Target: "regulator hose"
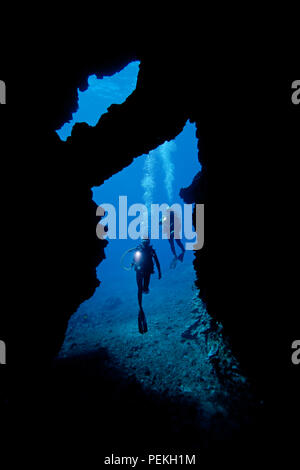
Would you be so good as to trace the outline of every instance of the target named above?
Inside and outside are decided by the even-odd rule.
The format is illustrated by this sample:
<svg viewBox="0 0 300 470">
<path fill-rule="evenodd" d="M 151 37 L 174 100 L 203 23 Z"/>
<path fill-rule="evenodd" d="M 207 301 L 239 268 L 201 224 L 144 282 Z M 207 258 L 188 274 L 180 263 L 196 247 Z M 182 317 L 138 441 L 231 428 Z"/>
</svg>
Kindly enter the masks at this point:
<svg viewBox="0 0 300 470">
<path fill-rule="evenodd" d="M 131 265 L 128 267 L 123 265 L 123 261 L 125 257 L 128 253 L 136 250 L 136 247 L 128 249 L 124 252 L 120 259 L 120 264 L 123 269 L 127 271 L 130 271 L 132 269 L 132 265 Z"/>
</svg>

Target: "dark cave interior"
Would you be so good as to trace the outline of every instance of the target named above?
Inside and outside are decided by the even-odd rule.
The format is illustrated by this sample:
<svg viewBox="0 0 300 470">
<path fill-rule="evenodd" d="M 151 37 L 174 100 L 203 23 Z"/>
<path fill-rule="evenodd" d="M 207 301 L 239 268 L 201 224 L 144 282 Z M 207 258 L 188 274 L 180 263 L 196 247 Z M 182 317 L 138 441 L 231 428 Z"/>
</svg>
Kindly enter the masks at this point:
<svg viewBox="0 0 300 470">
<path fill-rule="evenodd" d="M 4 315 L 12 393 L 11 402 L 18 416 L 23 416 L 21 428 L 25 433 L 27 421 L 35 419 L 36 430 L 50 421 L 58 426 L 51 438 L 61 447 L 65 430 L 58 422 L 63 415 L 74 442 L 89 442 L 92 448 L 99 437 L 89 434 L 87 417 L 94 415 L 96 426 L 107 428 L 101 443 L 115 441 L 114 446 L 121 448 L 126 433 L 133 447 L 137 444 L 150 448 L 154 427 L 160 422 L 157 441 L 163 442 L 165 447 L 194 447 L 202 440 L 187 423 L 184 433 L 172 428 L 170 416 L 189 412 L 190 403 L 165 403 L 164 397 L 145 397 L 133 383 L 127 383 L 118 370 L 113 378 L 104 372 L 98 377 L 72 365 L 52 376 L 51 361 L 61 346 L 69 318 L 83 301 L 91 297 L 98 284 L 96 268 L 104 257 L 105 243 L 95 238 L 96 206 L 92 199 L 91 188 L 129 164 L 136 157 L 175 137 L 188 119 L 196 124 L 201 156 L 202 171 L 181 194 L 185 202 L 205 203 L 205 246 L 196 255 L 194 265 L 201 297 L 213 318 L 221 323 L 243 368 L 267 404 L 260 432 L 247 430 L 261 435 L 256 445 L 266 445 L 262 436 L 269 425 L 277 435 L 296 402 L 296 377 L 286 353 L 294 334 L 295 313 L 289 304 L 289 292 L 280 281 L 283 273 L 273 273 L 283 253 L 278 253 L 279 226 L 278 211 L 283 218 L 280 182 L 274 185 L 273 174 L 278 160 L 285 153 L 285 169 L 292 166 L 295 125 L 286 98 L 273 99 L 279 86 L 286 87 L 286 82 L 278 79 L 268 84 L 268 94 L 261 75 L 248 75 L 246 62 L 236 65 L 236 57 L 226 56 L 227 65 L 218 57 L 222 74 L 212 73 L 208 63 L 200 57 L 197 44 L 187 50 L 178 46 L 145 47 L 141 44 L 124 43 L 97 51 L 97 47 L 80 48 L 64 57 L 55 53 L 52 43 L 37 63 L 27 64 L 23 87 L 30 98 L 28 114 L 21 109 L 12 132 L 10 115 L 5 138 L 9 140 L 11 155 L 18 155 L 18 176 L 14 172 L 14 162 L 8 170 L 18 192 L 14 213 L 6 215 L 9 226 L 17 221 L 18 230 L 14 235 L 14 255 L 23 262 L 18 271 L 15 265 L 7 270 L 13 286 L 12 292 L 7 291 L 19 327 L 9 336 Z M 123 105 L 112 106 L 94 128 L 78 123 L 67 143 L 61 143 L 54 131 L 69 119 L 76 106 L 76 90 L 86 88 L 88 75 L 114 73 L 135 58 L 141 61 L 137 88 Z M 9 77 L 11 105 L 17 110 L 22 100 L 22 91 L 17 86 L 17 77 Z M 121 403 L 110 405 L 116 377 L 123 388 Z M 91 402 L 85 395 L 83 383 L 90 382 Z M 234 441 L 234 445 L 247 445 L 247 437 L 241 436 Z M 96 413 L 92 406 L 101 392 L 101 403 Z M 145 420 L 149 423 L 144 435 L 140 436 Z M 141 418 L 140 409 L 147 410 Z M 80 406 L 77 398 L 84 397 Z M 74 227 L 75 218 L 81 222 Z"/>
</svg>

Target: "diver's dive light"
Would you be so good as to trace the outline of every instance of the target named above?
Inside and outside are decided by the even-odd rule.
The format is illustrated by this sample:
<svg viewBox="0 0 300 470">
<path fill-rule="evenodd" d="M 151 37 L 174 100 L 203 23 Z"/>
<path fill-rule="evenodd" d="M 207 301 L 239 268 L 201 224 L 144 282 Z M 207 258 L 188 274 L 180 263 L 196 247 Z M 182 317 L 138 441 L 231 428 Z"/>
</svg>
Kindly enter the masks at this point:
<svg viewBox="0 0 300 470">
<path fill-rule="evenodd" d="M 142 255 L 141 251 L 136 251 L 134 255 L 135 262 L 136 260 L 137 262 L 140 261 Z"/>
<path fill-rule="evenodd" d="M 132 269 L 133 265 L 133 263 L 132 263 L 128 266 L 126 266 L 123 264 L 124 260 L 128 253 L 135 251 L 134 256 L 134 260 L 137 264 L 141 262 L 142 256 L 142 251 L 138 250 L 137 247 L 133 247 L 135 248 L 131 248 L 125 251 L 121 257 L 120 262 L 121 266 L 124 270 L 129 271 Z M 147 238 L 143 238 L 141 242 L 145 244 L 145 246 L 149 246 L 150 240 Z"/>
<path fill-rule="evenodd" d="M 133 265 L 131 263 L 128 267 L 123 264 L 124 260 L 128 253 L 135 251 L 134 255 L 134 259 L 137 263 L 138 262 L 140 261 L 142 256 L 142 252 L 138 250 L 136 252 L 136 247 L 132 248 L 131 248 L 125 251 L 121 257 L 120 262 L 121 266 L 124 270 L 129 271 L 132 269 Z"/>
</svg>

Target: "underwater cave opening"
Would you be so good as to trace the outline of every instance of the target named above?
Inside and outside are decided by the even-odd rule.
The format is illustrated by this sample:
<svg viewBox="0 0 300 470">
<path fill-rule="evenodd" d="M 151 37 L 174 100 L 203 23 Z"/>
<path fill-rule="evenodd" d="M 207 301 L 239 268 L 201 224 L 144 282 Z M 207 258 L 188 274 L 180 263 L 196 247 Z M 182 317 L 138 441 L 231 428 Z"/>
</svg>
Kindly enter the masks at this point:
<svg viewBox="0 0 300 470">
<path fill-rule="evenodd" d="M 106 181 L 99 187 L 92 188 L 93 199 L 99 207 L 105 203 L 113 207 L 117 207 L 119 199 L 125 196 L 129 207 L 140 203 L 149 209 L 152 204 L 176 205 L 183 209 L 183 201 L 179 195 L 180 188 L 190 185 L 194 177 L 202 169 L 198 157 L 198 151 L 195 125 L 187 121 L 183 131 L 172 141 L 166 141 L 161 145 L 147 154 L 135 159 L 130 165 Z M 61 140 L 66 140 L 70 134 L 75 123 L 83 121 L 92 126 L 96 124 L 102 114 L 106 112 L 111 104 L 122 103 L 134 91 L 137 84 L 140 62 L 136 61 L 130 63 L 119 72 L 111 76 L 98 79 L 95 74 L 88 78 L 88 88 L 82 93 L 78 88 L 78 110 L 73 114 L 71 122 L 64 124 L 57 132 Z M 94 296 L 82 305 L 79 310 L 93 304 L 97 298 L 97 302 L 101 301 L 103 308 L 99 305 L 94 309 L 95 315 L 99 315 L 99 310 L 106 310 L 108 306 L 126 305 L 126 301 L 137 301 L 135 276 L 133 271 L 130 273 L 119 264 L 124 254 L 137 245 L 138 240 L 131 240 L 126 237 L 119 236 L 117 240 L 107 238 L 109 242 L 105 250 L 105 258 L 97 268 L 97 276 L 101 283 Z M 167 306 L 171 301 L 163 298 L 158 289 L 167 283 L 170 273 L 170 264 L 174 270 L 173 280 L 169 286 L 170 293 L 175 285 L 181 285 L 181 292 L 184 292 L 184 283 L 181 277 L 187 276 L 188 280 L 194 282 L 195 278 L 193 267 L 193 254 L 190 250 L 185 251 L 183 263 L 175 259 L 171 249 L 177 251 L 176 256 L 182 252 L 180 241 L 175 240 L 174 247 L 160 237 L 152 243 L 160 262 L 163 275 L 162 280 L 158 285 L 156 275 L 151 276 L 150 288 L 154 292 L 149 298 L 153 302 L 153 296 Z M 189 274 L 183 274 L 184 270 L 188 265 L 190 270 Z M 127 264 L 131 262 L 129 253 L 125 260 Z M 187 241 L 183 236 L 182 242 L 184 246 Z M 136 310 L 137 306 L 132 303 L 132 307 Z M 74 321 L 74 314 L 70 321 Z M 131 309 L 125 308 L 126 312 Z"/>
<path fill-rule="evenodd" d="M 101 186 L 92 188 L 94 200 L 98 206 L 110 205 L 118 209 L 120 197 L 125 196 L 128 206 L 141 203 L 148 208 L 151 204 L 170 205 L 178 204 L 184 213 L 183 202 L 179 194 L 181 188 L 190 185 L 194 177 L 201 169 L 199 161 L 195 125 L 188 121 L 183 130 L 173 141 L 165 143 L 147 154 L 135 159 L 130 165 L 104 182 Z M 130 269 L 130 265 L 133 260 L 133 254 L 130 250 L 138 246 L 140 240 L 133 240 L 129 237 L 121 238 L 117 236 L 114 240 L 107 238 L 108 244 L 105 249 L 105 258 L 97 268 L 97 276 L 101 283 L 92 297 L 83 303 L 69 321 L 69 327 L 73 330 L 72 338 L 74 338 L 75 323 L 83 321 L 85 326 L 90 325 L 89 331 L 84 338 L 76 338 L 76 343 L 84 344 L 84 350 L 92 350 L 95 344 L 100 344 L 96 326 L 101 324 L 101 335 L 105 346 L 108 341 L 112 346 L 112 335 L 120 345 L 119 335 L 124 336 L 125 330 L 133 338 L 138 335 L 137 320 L 138 304 L 136 275 L 134 269 Z M 193 298 L 198 299 L 195 283 L 196 277 L 193 265 L 194 251 L 186 250 L 182 261 L 174 259 L 169 240 L 161 237 L 156 240 L 151 240 L 151 244 L 155 250 L 161 267 L 162 279 L 159 281 L 157 271 L 150 277 L 150 295 L 143 295 L 143 306 L 149 322 L 149 329 L 155 330 L 154 324 L 158 322 L 170 330 L 176 323 L 176 319 L 170 324 L 174 308 L 180 312 Z M 181 254 L 180 241 L 174 244 L 177 257 Z M 143 237 L 143 221 L 140 228 L 141 238 Z M 184 246 L 187 241 L 183 234 L 182 242 Z M 81 336 L 85 330 L 81 327 Z M 124 356 L 121 349 L 119 355 Z M 73 346 L 73 352 L 78 349 Z"/>
<path fill-rule="evenodd" d="M 185 400 L 184 411 L 175 416 L 172 410 L 172 429 L 212 429 L 217 434 L 227 428 L 229 433 L 239 425 L 245 414 L 238 415 L 237 410 L 248 408 L 250 399 L 247 380 L 239 371 L 238 364 L 222 334 L 222 325 L 214 323 L 199 296 L 193 262 L 195 252 L 187 250 L 180 259 L 175 260 L 169 241 L 165 239 L 151 240 L 161 266 L 162 278 L 159 279 L 157 271 L 151 275 L 149 291 L 142 294 L 143 307 L 148 323 L 148 334 L 140 334 L 138 327 L 138 291 L 135 271 L 130 266 L 133 258 L 131 250 L 137 246 L 138 240 L 116 238 L 108 241 L 105 251 L 105 258 L 97 268 L 97 276 L 101 283 L 92 297 L 82 303 L 69 320 L 64 342 L 57 358 L 58 362 L 74 360 L 76 370 L 87 369 L 92 376 L 97 376 L 97 388 L 92 380 L 88 391 L 86 376 L 84 372 L 84 395 L 90 398 L 91 390 L 96 388 L 94 405 L 98 406 L 98 393 L 104 393 L 102 381 L 108 376 L 118 380 L 113 392 L 115 403 L 120 399 L 125 381 L 128 388 L 134 382 L 137 392 L 140 388 L 144 394 L 167 399 L 169 404 L 174 400 Z M 167 141 L 147 154 L 134 159 L 131 164 L 104 182 L 101 186 L 92 188 L 93 198 L 98 207 L 105 203 L 118 207 L 119 196 L 127 196 L 128 205 L 141 203 L 148 207 L 152 204 L 184 204 L 179 194 L 181 188 L 188 187 L 201 169 L 198 156 L 198 143 L 195 124 L 187 121 L 183 129 L 173 141 Z M 100 92 L 114 102 L 113 90 L 119 87 L 117 77 L 112 76 L 108 93 Z M 90 83 L 87 108 L 96 107 L 98 98 L 91 99 L 91 95 L 99 93 L 98 84 L 95 91 Z M 130 77 L 131 89 L 137 78 L 137 67 Z M 230 372 L 230 380 L 220 379 L 219 372 Z M 174 243 L 177 256 L 181 253 L 180 244 Z M 79 118 L 89 123 L 89 112 Z M 126 98 L 128 91 L 127 87 L 122 99 Z M 64 127 L 65 137 L 70 130 Z M 82 113 L 80 104 L 78 113 Z"/>
</svg>

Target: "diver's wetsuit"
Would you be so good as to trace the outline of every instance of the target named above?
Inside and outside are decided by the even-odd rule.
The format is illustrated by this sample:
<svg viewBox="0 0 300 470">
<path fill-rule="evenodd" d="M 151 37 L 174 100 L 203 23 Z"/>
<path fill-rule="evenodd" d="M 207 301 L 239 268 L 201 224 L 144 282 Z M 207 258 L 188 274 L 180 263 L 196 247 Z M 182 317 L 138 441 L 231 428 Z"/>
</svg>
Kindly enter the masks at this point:
<svg viewBox="0 0 300 470">
<path fill-rule="evenodd" d="M 184 246 L 182 242 L 179 238 L 175 238 L 175 218 L 174 211 L 169 210 L 170 218 L 170 233 L 169 242 L 171 250 L 174 256 L 175 266 L 176 264 L 176 260 L 178 259 L 181 261 L 183 261 L 185 250 Z M 177 258 L 177 256 L 175 248 L 174 239 L 175 239 L 177 244 L 180 248 L 182 252 Z M 178 217 L 176 217 L 178 226 L 177 230 L 181 230 L 179 224 Z"/>
<path fill-rule="evenodd" d="M 136 276 L 138 291 L 138 301 L 140 309 L 139 320 L 139 327 L 141 334 L 147 331 L 146 319 L 145 318 L 142 306 L 142 294 L 149 292 L 150 275 L 154 273 L 154 266 L 153 259 L 155 261 L 159 275 L 159 280 L 161 277 L 161 273 L 159 260 L 153 247 L 149 244 L 143 243 L 137 247 L 134 256 L 134 260 L 133 264 L 136 271 Z M 142 323 L 142 327 L 140 327 L 140 323 Z"/>
<path fill-rule="evenodd" d="M 175 225 L 174 217 L 174 213 L 172 210 L 170 213 L 170 237 L 169 241 L 172 253 L 173 253 L 175 257 L 177 257 L 174 244 L 175 232 L 174 234 L 175 230 L 174 224 Z M 177 238 L 176 237 L 176 242 L 182 251 L 182 259 L 185 252 L 185 249 L 183 244 L 181 240 Z"/>
</svg>

